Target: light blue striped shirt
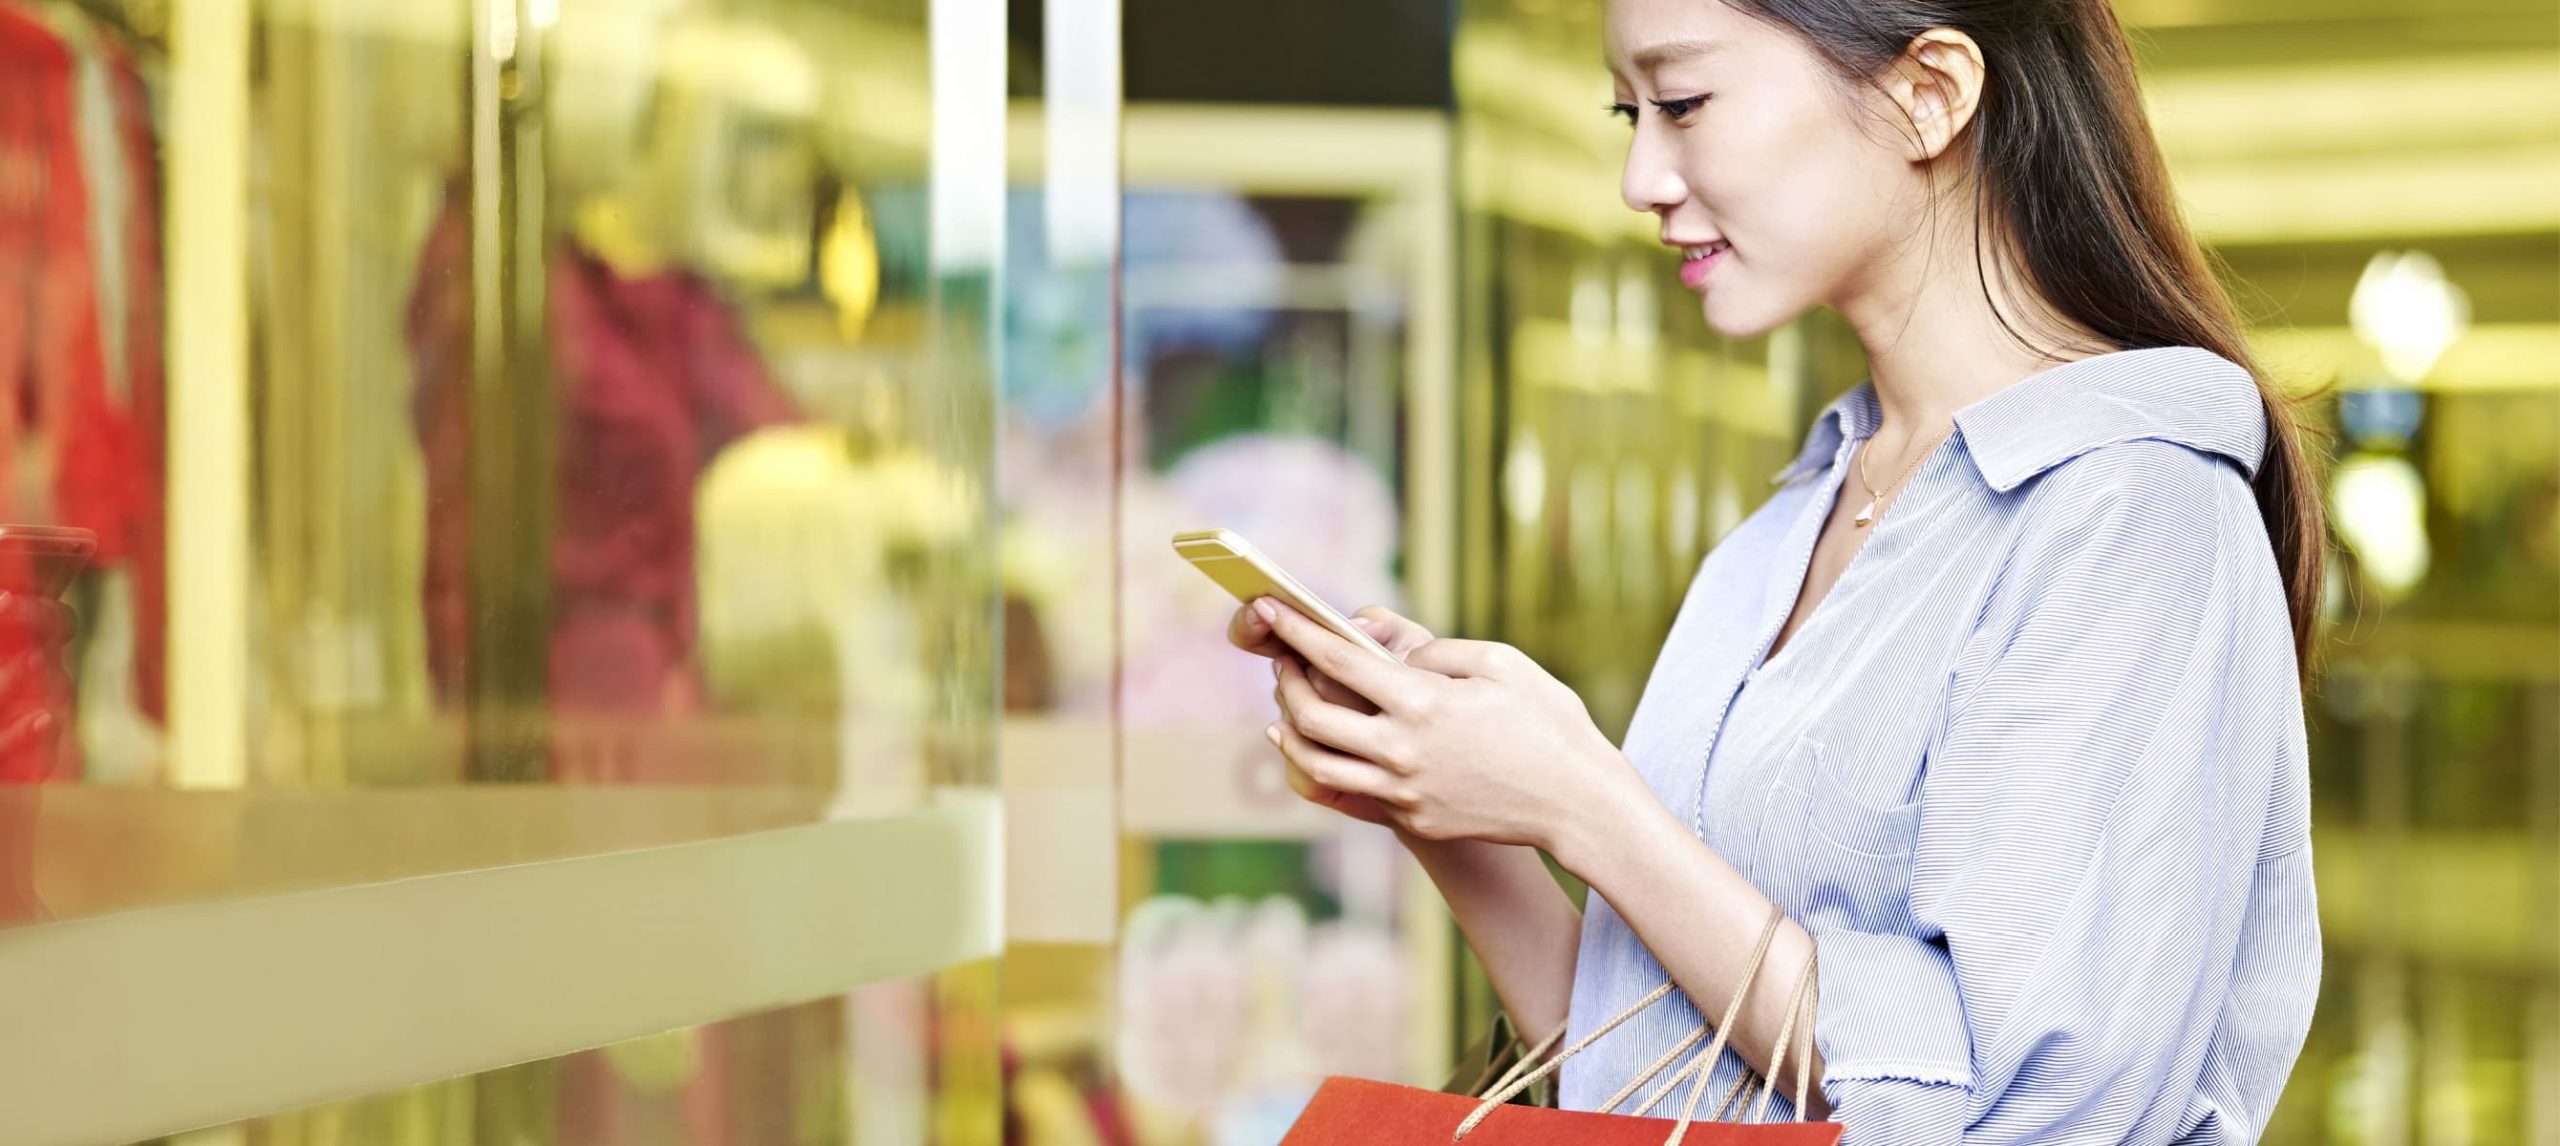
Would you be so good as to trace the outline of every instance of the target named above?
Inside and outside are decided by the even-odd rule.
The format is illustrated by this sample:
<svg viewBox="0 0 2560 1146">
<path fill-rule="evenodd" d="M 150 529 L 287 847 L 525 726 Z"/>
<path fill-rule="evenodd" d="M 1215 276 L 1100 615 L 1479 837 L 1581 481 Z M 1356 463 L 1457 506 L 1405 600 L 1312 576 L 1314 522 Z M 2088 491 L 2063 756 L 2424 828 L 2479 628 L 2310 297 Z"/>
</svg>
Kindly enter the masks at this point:
<svg viewBox="0 0 2560 1146">
<path fill-rule="evenodd" d="M 1791 609 L 1852 449 L 1880 418 L 1871 385 L 1852 390 L 1820 416 L 1778 493 L 1714 549 L 1698 571 L 1630 726 L 1624 749 L 1664 804 L 1820 940 L 1819 1038 L 1829 1098 L 1852 1146 L 1952 1143 L 2241 1143 L 2258 1138 L 2310 1025 L 2321 960 L 2310 854 L 2305 733 L 2285 596 L 2249 481 L 2267 443 L 2261 400 L 2248 373 L 2206 350 L 2170 348 L 2103 354 L 2036 374 L 1960 411 L 1949 442 L 1923 463 L 1836 584 L 1775 659 L 1761 659 Z M 1585 917 L 1570 1018 L 1575 1039 L 1663 982 L 1666 973 L 1596 893 Z M 1702 1020 L 1677 992 L 1564 1067 L 1562 1105 L 1589 1110 Z M 1728 1051 L 1709 1087 L 1720 1098 L 1741 1067 Z"/>
</svg>

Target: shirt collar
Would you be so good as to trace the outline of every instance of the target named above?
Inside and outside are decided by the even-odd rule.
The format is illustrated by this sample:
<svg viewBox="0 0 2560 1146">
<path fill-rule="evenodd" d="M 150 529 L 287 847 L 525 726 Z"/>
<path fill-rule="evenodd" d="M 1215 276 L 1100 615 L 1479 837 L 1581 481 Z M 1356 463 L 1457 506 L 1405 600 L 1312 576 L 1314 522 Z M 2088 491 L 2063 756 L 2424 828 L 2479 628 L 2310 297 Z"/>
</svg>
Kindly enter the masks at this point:
<svg viewBox="0 0 2560 1146">
<path fill-rule="evenodd" d="M 2034 374 L 1956 412 L 1954 419 L 1967 452 L 1987 485 L 2004 493 L 2053 467 L 2098 447 L 2131 440 L 2162 440 L 2231 459 L 2254 478 L 2268 438 L 2263 402 L 2254 378 L 2240 366 L 2199 347 L 2168 347 L 2116 352 L 2078 360 Z M 1858 441 L 1873 433 L 1882 415 L 1870 380 L 1833 401 L 1815 421 L 1796 460 L 1772 479 L 1783 484 L 1826 469 L 1844 441 Z"/>
</svg>

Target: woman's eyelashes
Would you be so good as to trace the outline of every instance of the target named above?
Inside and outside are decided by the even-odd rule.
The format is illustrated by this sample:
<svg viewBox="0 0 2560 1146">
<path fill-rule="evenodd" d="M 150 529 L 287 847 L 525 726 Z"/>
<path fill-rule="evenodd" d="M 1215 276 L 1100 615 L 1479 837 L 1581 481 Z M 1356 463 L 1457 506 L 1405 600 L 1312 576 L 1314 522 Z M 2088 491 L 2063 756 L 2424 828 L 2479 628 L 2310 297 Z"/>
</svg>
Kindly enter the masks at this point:
<svg viewBox="0 0 2560 1146">
<path fill-rule="evenodd" d="M 1673 123 L 1679 123 L 1679 120 L 1687 120 L 1702 102 L 1708 102 L 1708 98 L 1703 95 L 1693 95 L 1685 100 L 1646 100 L 1664 115 L 1669 115 Z"/>
<path fill-rule="evenodd" d="M 1679 123 L 1710 99 L 1709 94 L 1677 99 L 1665 100 L 1648 99 L 1644 101 L 1674 123 Z M 1638 110 L 1635 104 L 1619 102 L 1605 105 L 1605 110 L 1632 126 L 1637 122 Z"/>
<path fill-rule="evenodd" d="M 1710 98 L 1707 94 L 1678 99 L 1668 100 L 1647 100 L 1661 113 L 1675 123 L 1682 121 Z"/>
</svg>

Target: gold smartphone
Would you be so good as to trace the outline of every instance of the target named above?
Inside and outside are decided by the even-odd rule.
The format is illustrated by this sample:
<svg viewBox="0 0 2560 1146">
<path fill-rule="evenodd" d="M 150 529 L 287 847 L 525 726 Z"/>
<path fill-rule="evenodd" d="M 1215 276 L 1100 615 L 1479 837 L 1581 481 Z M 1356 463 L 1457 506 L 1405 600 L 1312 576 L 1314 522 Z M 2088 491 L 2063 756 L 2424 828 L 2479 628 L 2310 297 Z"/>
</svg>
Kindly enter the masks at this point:
<svg viewBox="0 0 2560 1146">
<path fill-rule="evenodd" d="M 1226 529 L 1177 533 L 1172 540 L 1177 553 L 1242 602 L 1249 603 L 1263 596 L 1276 596 L 1336 634 L 1392 662 L 1401 663 L 1397 657 L 1338 611 L 1308 590 L 1239 535 Z"/>
</svg>

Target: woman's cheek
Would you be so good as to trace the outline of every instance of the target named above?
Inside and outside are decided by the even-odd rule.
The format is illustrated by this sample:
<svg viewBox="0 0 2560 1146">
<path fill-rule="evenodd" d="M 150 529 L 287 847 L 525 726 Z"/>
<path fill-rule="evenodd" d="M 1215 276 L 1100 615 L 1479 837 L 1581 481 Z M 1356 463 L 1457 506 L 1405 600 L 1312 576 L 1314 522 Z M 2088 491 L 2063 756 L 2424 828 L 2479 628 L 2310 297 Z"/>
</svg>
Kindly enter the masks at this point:
<svg viewBox="0 0 2560 1146">
<path fill-rule="evenodd" d="M 1754 226 L 1749 215 L 1738 215 L 1725 226 L 1736 248 L 1706 283 L 1701 302 L 1705 322 L 1721 336 L 1740 339 L 1762 336 L 1791 320 L 1819 301 L 1810 287 L 1801 242 L 1772 228 Z"/>
<path fill-rule="evenodd" d="M 1735 309 L 1722 312 L 1736 324 L 1758 327 L 1761 334 L 1819 305 L 1836 305 L 1858 268 L 1871 262 L 1870 250 L 1886 244 L 1887 204 L 1880 202 L 1853 172 L 1839 172 L 1836 180 L 1812 177 L 1790 184 L 1780 193 L 1735 210 L 1735 274 L 1729 276 Z M 1710 306 L 1711 320 L 1720 309 Z"/>
</svg>

